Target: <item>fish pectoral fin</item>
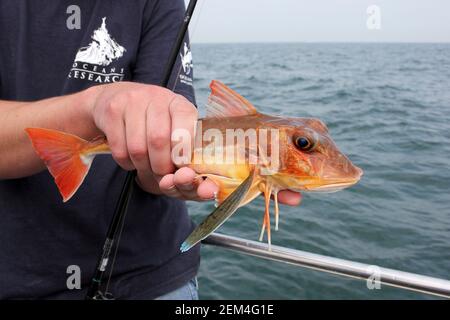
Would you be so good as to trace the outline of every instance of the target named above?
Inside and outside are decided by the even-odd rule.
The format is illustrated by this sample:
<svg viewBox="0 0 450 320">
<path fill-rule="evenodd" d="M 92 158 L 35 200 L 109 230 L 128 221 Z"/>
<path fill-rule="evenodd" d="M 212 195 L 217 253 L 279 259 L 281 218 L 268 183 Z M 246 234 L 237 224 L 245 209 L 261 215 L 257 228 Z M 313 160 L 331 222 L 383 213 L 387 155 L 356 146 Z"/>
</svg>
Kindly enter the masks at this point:
<svg viewBox="0 0 450 320">
<path fill-rule="evenodd" d="M 194 230 L 183 243 L 180 248 L 181 252 L 185 252 L 187 251 L 199 242 L 207 237 L 224 223 L 239 207 L 246 198 L 251 190 L 255 179 L 255 171 L 253 170 L 250 174 L 221 204 L 197 226 Z"/>
</svg>

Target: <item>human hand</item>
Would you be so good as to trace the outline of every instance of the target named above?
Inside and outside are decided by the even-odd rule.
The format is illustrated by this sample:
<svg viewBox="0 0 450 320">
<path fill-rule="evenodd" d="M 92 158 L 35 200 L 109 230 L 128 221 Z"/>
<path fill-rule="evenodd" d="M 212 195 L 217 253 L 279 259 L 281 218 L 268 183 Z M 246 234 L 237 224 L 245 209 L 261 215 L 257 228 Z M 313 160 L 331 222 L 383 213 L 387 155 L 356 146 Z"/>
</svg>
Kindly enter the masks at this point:
<svg viewBox="0 0 450 320">
<path fill-rule="evenodd" d="M 171 157 L 171 153 L 174 143 L 171 139 L 172 132 L 177 129 L 184 130 L 189 133 L 193 140 L 195 127 L 198 116 L 197 109 L 184 97 L 164 88 L 158 86 L 128 82 L 121 82 L 96 87 L 97 95 L 91 111 L 92 117 L 96 125 L 106 136 L 114 159 L 125 170 L 137 170 L 137 182 L 144 191 L 155 194 L 162 194 L 187 200 L 205 200 L 212 199 L 218 190 L 217 185 L 209 179 L 203 180 L 192 169 L 185 167 L 177 169 Z M 281 204 L 296 205 L 302 200 L 300 194 L 289 191 L 281 191 L 278 198 Z M 182 148 L 191 148 L 192 144 L 188 146 L 177 145 Z M 187 143 L 182 141 L 177 143 Z"/>
</svg>

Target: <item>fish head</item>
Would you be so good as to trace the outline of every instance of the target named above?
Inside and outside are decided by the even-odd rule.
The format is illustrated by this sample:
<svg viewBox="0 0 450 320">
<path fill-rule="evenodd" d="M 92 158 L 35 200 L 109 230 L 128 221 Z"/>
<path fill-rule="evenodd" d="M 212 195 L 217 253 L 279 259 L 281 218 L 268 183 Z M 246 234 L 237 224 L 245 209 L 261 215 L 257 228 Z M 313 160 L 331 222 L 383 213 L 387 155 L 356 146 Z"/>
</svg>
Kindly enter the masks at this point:
<svg viewBox="0 0 450 320">
<path fill-rule="evenodd" d="M 347 156 L 340 151 L 330 135 L 327 127 L 321 120 L 312 118 L 287 118 L 280 120 L 283 122 L 280 127 L 280 169 L 274 178 L 282 188 L 290 189 L 296 191 L 333 192 L 340 190 L 355 184 L 359 181 L 363 173 L 363 171 L 352 163 Z"/>
</svg>

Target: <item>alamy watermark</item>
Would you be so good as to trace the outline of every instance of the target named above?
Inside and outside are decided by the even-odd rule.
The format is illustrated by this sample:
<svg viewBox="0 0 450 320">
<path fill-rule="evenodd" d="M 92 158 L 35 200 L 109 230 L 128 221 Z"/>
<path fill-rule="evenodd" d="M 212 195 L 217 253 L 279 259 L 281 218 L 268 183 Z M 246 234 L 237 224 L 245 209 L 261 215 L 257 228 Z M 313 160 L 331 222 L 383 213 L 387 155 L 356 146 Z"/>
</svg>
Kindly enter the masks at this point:
<svg viewBox="0 0 450 320">
<path fill-rule="evenodd" d="M 69 290 L 72 290 L 77 289 L 77 290 L 81 289 L 81 270 L 79 266 L 77 265 L 69 265 L 66 270 L 66 273 L 69 274 L 66 281 L 66 285 Z"/>
<path fill-rule="evenodd" d="M 367 279 L 366 281 L 366 285 L 369 290 L 377 290 L 381 289 L 381 272 L 380 267 L 379 267 L 375 265 L 372 265 L 367 268 L 368 273 L 370 273 L 370 275 Z"/>
<path fill-rule="evenodd" d="M 257 129 L 253 128 L 243 129 L 239 128 L 233 129 L 227 129 L 209 128 L 203 131 L 202 129 L 203 125 L 200 119 L 197 124 L 195 139 L 193 139 L 189 131 L 185 129 L 177 129 L 172 132 L 172 160 L 175 165 L 180 166 L 192 164 L 237 165 L 258 165 L 261 169 L 261 174 L 266 175 L 270 175 L 279 171 L 280 165 L 280 150 L 279 146 L 280 136 L 279 130 L 274 128 L 263 128 Z"/>
<path fill-rule="evenodd" d="M 81 10 L 79 6 L 77 5 L 69 5 L 66 10 L 66 13 L 69 15 L 66 21 L 66 25 L 69 30 L 77 30 L 81 29 Z"/>
<path fill-rule="evenodd" d="M 366 21 L 366 25 L 369 30 L 380 30 L 381 28 L 381 10 L 379 6 L 377 5 L 369 5 L 371 6 L 367 7 L 366 12 L 368 16 Z"/>
</svg>

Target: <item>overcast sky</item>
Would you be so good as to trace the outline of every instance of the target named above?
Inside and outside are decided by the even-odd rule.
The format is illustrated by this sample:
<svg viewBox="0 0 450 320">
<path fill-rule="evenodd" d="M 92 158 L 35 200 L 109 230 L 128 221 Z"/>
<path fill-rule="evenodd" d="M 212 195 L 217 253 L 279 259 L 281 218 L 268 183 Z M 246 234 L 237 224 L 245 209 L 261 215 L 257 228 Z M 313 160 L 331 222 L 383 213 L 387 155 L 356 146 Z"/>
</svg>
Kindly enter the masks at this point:
<svg viewBox="0 0 450 320">
<path fill-rule="evenodd" d="M 393 42 L 450 42 L 450 0 L 286 0 L 198 0 L 196 12 L 191 23 L 192 42 L 198 43 L 223 42 L 329 42 L 353 42 L 370 41 Z M 370 5 L 376 5 L 379 9 L 379 14 L 368 15 L 367 10 Z M 376 29 L 369 29 L 367 25 L 368 18 L 371 27 Z"/>
</svg>

